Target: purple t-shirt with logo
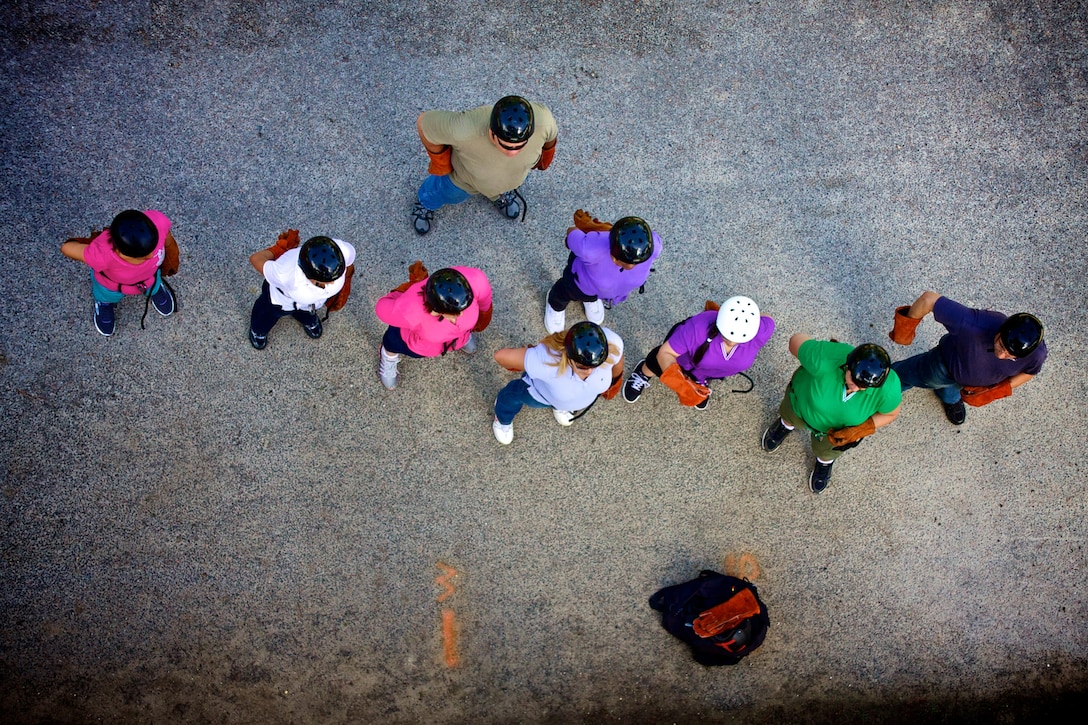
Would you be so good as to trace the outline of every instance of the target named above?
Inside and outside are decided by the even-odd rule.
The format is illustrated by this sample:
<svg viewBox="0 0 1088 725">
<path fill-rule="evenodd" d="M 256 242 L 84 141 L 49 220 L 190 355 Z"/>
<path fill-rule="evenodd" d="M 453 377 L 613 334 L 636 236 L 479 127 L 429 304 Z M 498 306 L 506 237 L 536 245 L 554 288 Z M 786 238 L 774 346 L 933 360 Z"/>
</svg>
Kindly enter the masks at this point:
<svg viewBox="0 0 1088 725">
<path fill-rule="evenodd" d="M 707 311 L 689 318 L 680 324 L 667 339 L 669 346 L 678 353 L 677 361 L 681 368 L 688 372 L 697 381 L 705 385 L 707 380 L 728 377 L 747 370 L 752 366 L 759 351 L 771 337 L 776 327 L 773 319 L 765 315 L 760 317 L 760 326 L 753 340 L 735 345 L 727 359 L 722 348 L 722 338 L 716 327 L 717 311 Z M 710 343 L 706 352 L 697 365 L 692 365 L 692 358 L 709 334 L 713 334 L 715 339 Z"/>
<path fill-rule="evenodd" d="M 990 386 L 1021 373 L 1036 375 L 1040 370 L 1047 356 L 1047 349 L 1044 341 L 1030 354 L 1023 358 L 1008 360 L 999 359 L 994 352 L 994 340 L 1002 323 L 1008 318 L 1000 312 L 969 308 L 943 296 L 935 302 L 933 313 L 935 320 L 944 326 L 949 332 L 940 339 L 938 346 L 943 361 L 950 375 L 959 385 L 978 386 Z"/>
<path fill-rule="evenodd" d="M 652 232 L 653 248 L 650 258 L 629 270 L 625 270 L 614 263 L 611 257 L 609 232 L 583 232 L 575 228 L 567 235 L 566 242 L 568 248 L 576 256 L 571 268 L 577 279 L 578 288 L 588 295 L 594 295 L 613 304 L 623 302 L 631 292 L 642 286 L 648 278 L 653 261 L 659 256 L 662 248 L 661 241 L 656 232 Z"/>
</svg>

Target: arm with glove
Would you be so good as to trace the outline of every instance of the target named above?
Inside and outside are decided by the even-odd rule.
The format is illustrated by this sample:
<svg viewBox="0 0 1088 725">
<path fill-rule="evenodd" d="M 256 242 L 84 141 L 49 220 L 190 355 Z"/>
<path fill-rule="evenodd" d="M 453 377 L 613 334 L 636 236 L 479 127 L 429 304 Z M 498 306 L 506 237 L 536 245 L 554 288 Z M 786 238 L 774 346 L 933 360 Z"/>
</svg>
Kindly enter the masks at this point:
<svg viewBox="0 0 1088 725">
<path fill-rule="evenodd" d="M 276 242 L 272 245 L 251 255 L 250 260 L 251 264 L 258 273 L 264 275 L 264 263 L 277 259 L 290 249 L 298 248 L 300 242 L 298 230 L 290 229 L 280 234 Z"/>
<path fill-rule="evenodd" d="M 980 407 L 1000 399 L 1011 396 L 1013 389 L 1025 383 L 1035 376 L 1025 373 L 1018 374 L 989 386 L 964 386 L 961 390 L 961 395 L 964 402 L 974 407 Z"/>
<path fill-rule="evenodd" d="M 417 119 L 417 131 L 422 144 L 427 152 L 429 158 L 428 173 L 437 176 L 444 176 L 452 173 L 452 146 L 446 145 L 434 144 L 427 139 L 422 129 L 422 113 Z"/>
<path fill-rule="evenodd" d="M 875 413 L 860 424 L 827 431 L 827 439 L 833 446 L 838 447 L 858 442 L 865 437 L 871 435 L 879 428 L 888 425 L 899 416 L 901 405 L 889 413 Z"/>
<path fill-rule="evenodd" d="M 620 358 L 612 368 L 612 378 L 610 386 L 605 392 L 601 394 L 606 400 L 611 400 L 619 393 L 625 380 L 624 369 L 624 359 L 622 354 Z"/>
<path fill-rule="evenodd" d="M 931 291 L 925 291 L 909 306 L 901 306 L 896 309 L 894 316 L 893 330 L 889 334 L 890 339 L 900 345 L 909 345 L 914 341 L 917 328 L 923 318 L 932 312 L 935 304 L 941 295 Z"/>
<path fill-rule="evenodd" d="M 544 144 L 540 157 L 533 168 L 542 171 L 546 170 L 550 165 L 554 158 L 557 139 L 552 139 Z"/>
</svg>

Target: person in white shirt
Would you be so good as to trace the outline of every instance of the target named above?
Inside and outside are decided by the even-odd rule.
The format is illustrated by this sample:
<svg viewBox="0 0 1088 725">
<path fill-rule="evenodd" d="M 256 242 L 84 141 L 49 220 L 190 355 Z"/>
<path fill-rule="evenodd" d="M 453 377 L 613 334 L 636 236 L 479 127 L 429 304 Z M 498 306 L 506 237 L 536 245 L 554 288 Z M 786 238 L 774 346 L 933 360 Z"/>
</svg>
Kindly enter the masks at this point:
<svg viewBox="0 0 1088 725">
<path fill-rule="evenodd" d="M 533 347 L 499 349 L 494 355 L 495 361 L 510 371 L 523 373 L 520 378 L 509 383 L 498 394 L 494 409 L 493 432 L 499 442 L 506 445 L 513 441 L 513 419 L 525 405 L 537 408 L 551 408 L 558 423 L 565 426 L 572 424 L 576 411 L 590 407 L 599 395 L 609 400 L 617 394 L 624 380 L 623 341 L 617 334 L 594 323 L 586 321 L 577 323 L 565 332 L 553 333 Z"/>
</svg>

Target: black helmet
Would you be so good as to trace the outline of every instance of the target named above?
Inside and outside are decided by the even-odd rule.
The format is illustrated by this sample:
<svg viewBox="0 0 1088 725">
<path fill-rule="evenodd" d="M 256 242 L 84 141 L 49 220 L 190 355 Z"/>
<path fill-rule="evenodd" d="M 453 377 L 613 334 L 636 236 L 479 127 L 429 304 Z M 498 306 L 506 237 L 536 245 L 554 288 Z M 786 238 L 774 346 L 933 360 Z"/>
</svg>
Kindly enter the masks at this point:
<svg viewBox="0 0 1088 725">
<path fill-rule="evenodd" d="M 324 236 L 317 236 L 305 241 L 300 250 L 298 264 L 307 278 L 322 283 L 329 283 L 334 281 L 344 274 L 346 265 L 342 252 L 334 240 Z"/>
<path fill-rule="evenodd" d="M 145 213 L 135 210 L 126 210 L 115 216 L 110 226 L 110 237 L 115 250 L 124 255 L 137 258 L 145 257 L 152 253 L 158 244 L 158 231 L 151 220 Z"/>
<path fill-rule="evenodd" d="M 534 120 L 531 104 L 525 98 L 518 96 L 507 96 L 500 99 L 492 108 L 489 127 L 491 132 L 500 140 L 509 144 L 522 144 L 528 141 L 534 131 Z"/>
<path fill-rule="evenodd" d="M 853 349 L 846 358 L 846 368 L 850 373 L 856 385 L 860 388 L 877 388 L 882 386 L 886 380 L 891 366 L 890 358 L 883 348 L 875 344 L 863 344 Z"/>
<path fill-rule="evenodd" d="M 1017 313 L 1007 318 L 1000 327 L 998 333 L 1002 344 L 1009 353 L 1018 359 L 1028 356 L 1038 347 L 1043 337 L 1043 327 L 1041 321 L 1033 315 L 1026 313 Z"/>
<path fill-rule="evenodd" d="M 462 312 L 470 305 L 474 298 L 474 293 L 466 278 L 457 270 L 450 268 L 443 268 L 430 275 L 424 288 L 425 298 L 431 310 L 444 314 L 454 314 Z"/>
<path fill-rule="evenodd" d="M 608 342 L 602 329 L 595 323 L 584 321 L 574 324 L 567 333 L 564 342 L 564 346 L 568 359 L 579 365 L 591 367 L 596 367 L 600 365 L 608 358 Z"/>
<path fill-rule="evenodd" d="M 641 218 L 630 216 L 619 219 L 612 227 L 610 234 L 610 248 L 612 256 L 622 262 L 629 264 L 636 264 L 646 261 L 651 255 L 653 251 L 653 242 L 651 230 L 646 222 Z"/>
</svg>

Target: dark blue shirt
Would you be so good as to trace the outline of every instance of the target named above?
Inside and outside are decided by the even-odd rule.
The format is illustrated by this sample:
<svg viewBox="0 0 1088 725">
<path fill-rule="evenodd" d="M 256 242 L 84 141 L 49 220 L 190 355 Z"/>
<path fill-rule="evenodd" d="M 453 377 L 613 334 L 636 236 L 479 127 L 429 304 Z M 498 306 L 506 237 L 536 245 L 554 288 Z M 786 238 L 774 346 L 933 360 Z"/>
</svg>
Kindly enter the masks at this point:
<svg viewBox="0 0 1088 725">
<path fill-rule="evenodd" d="M 943 296 L 934 303 L 933 317 L 949 331 L 942 337 L 938 345 L 942 359 L 950 375 L 959 385 L 980 386 L 990 386 L 1021 373 L 1035 375 L 1040 371 L 1048 352 L 1044 341 L 1030 354 L 1024 358 L 1005 360 L 998 358 L 994 351 L 994 340 L 1002 323 L 1006 320 L 1007 316 L 999 312 L 969 308 Z"/>
</svg>

